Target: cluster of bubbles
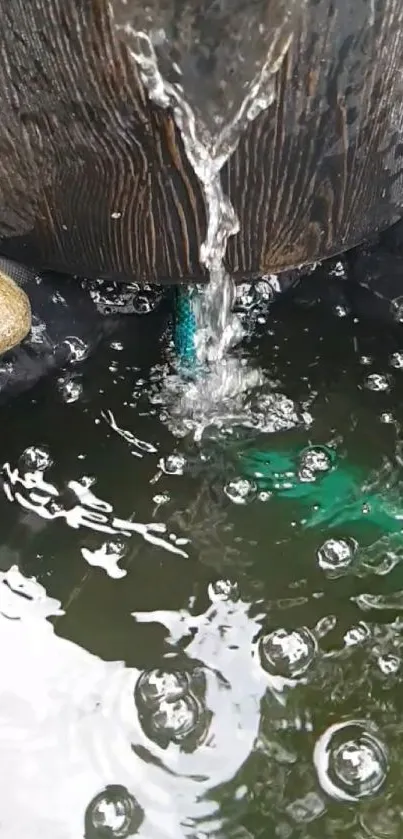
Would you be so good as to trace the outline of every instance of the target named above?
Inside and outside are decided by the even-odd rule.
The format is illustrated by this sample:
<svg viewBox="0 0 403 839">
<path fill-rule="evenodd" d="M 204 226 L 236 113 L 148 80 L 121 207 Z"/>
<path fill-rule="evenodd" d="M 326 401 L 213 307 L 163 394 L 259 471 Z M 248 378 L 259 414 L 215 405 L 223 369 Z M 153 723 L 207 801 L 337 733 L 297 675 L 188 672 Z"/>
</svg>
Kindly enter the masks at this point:
<svg viewBox="0 0 403 839">
<path fill-rule="evenodd" d="M 351 803 L 369 802 L 385 791 L 391 757 L 383 735 L 378 726 L 371 719 L 342 719 L 314 737 L 312 759 L 315 777 L 307 777 L 308 791 L 298 799 L 284 805 L 282 811 L 295 823 L 308 823 L 321 817 L 327 808 L 327 800 Z M 331 659 L 324 663 L 325 669 L 320 677 L 320 662 L 323 656 L 320 652 L 318 640 L 326 630 L 331 630 L 332 624 L 328 621 L 326 627 L 317 626 L 315 630 L 304 627 L 293 629 L 278 628 L 260 638 L 259 649 L 261 665 L 270 678 L 271 687 L 275 690 L 276 679 L 297 692 L 294 699 L 282 700 L 279 706 L 270 699 L 269 707 L 271 712 L 265 723 L 270 732 L 264 745 L 265 754 L 276 757 L 276 761 L 295 767 L 296 777 L 299 771 L 297 753 L 290 752 L 287 743 L 287 735 L 290 729 L 312 735 L 318 723 L 307 714 L 309 709 L 298 703 L 303 699 L 302 686 L 312 682 L 312 691 L 323 690 L 323 680 L 329 680 L 328 690 L 338 679 L 338 667 L 332 664 Z M 373 657 L 391 685 L 400 671 L 400 658 L 372 639 Z M 368 632 L 364 625 L 355 627 L 345 639 L 345 650 L 358 647 L 368 641 Z M 380 837 L 401 835 L 394 830 L 390 833 L 367 832 L 369 836 Z M 317 717 L 321 716 L 313 696 L 310 706 Z M 276 735 L 282 731 L 285 738 L 282 746 Z M 371 829 L 364 811 L 360 819 Z M 287 714 L 292 716 L 287 724 Z M 381 802 L 380 813 L 384 809 Z M 291 835 L 289 825 L 287 835 Z"/>
<path fill-rule="evenodd" d="M 159 285 L 133 283 L 129 284 L 115 283 L 109 283 L 102 280 L 90 281 L 84 279 L 83 284 L 88 289 L 90 296 L 99 312 L 104 315 L 129 314 L 143 315 L 153 313 L 159 306 L 163 296 L 163 291 Z"/>
<path fill-rule="evenodd" d="M 167 748 L 170 743 L 178 745 L 186 751 L 191 751 L 203 740 L 208 724 L 208 713 L 205 708 L 204 701 L 206 686 L 204 673 L 200 668 L 196 668 L 190 673 L 174 670 L 170 672 L 157 669 L 143 672 L 138 680 L 135 691 L 135 699 L 140 722 L 145 733 L 149 738 L 162 748 Z"/>
</svg>

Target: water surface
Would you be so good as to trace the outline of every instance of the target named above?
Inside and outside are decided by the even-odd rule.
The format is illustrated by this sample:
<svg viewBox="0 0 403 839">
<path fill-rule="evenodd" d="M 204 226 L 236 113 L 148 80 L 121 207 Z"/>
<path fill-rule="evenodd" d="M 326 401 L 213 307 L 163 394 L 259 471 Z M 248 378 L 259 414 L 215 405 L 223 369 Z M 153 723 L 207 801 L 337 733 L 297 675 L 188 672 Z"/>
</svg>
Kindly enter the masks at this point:
<svg viewBox="0 0 403 839">
<path fill-rule="evenodd" d="M 241 417 L 205 428 L 202 434 L 178 436 L 163 397 L 171 327 L 166 313 L 126 321 L 115 339 L 95 356 L 3 409 L 1 456 L 4 483 L 1 497 L 0 598 L 0 733 L 1 835 L 6 839 L 65 839 L 138 836 L 153 839 L 190 837 L 312 839 L 321 837 L 400 837 L 402 826 L 399 766 L 403 757 L 401 706 L 403 576 L 399 527 L 402 473 L 401 446 L 403 336 L 372 324 L 360 324 L 336 307 L 299 308 L 284 300 L 269 312 L 244 348 L 250 364 L 263 367 L 266 383 L 251 399 L 253 423 Z M 284 492 L 284 475 L 274 487 L 246 470 L 244 452 L 312 454 L 312 446 L 324 446 L 353 487 L 353 502 L 389 504 L 386 522 L 352 513 L 336 525 L 325 513 L 333 499 Z M 303 485 L 322 486 L 315 468 Z M 325 514 L 316 526 L 311 518 L 322 509 Z"/>
</svg>

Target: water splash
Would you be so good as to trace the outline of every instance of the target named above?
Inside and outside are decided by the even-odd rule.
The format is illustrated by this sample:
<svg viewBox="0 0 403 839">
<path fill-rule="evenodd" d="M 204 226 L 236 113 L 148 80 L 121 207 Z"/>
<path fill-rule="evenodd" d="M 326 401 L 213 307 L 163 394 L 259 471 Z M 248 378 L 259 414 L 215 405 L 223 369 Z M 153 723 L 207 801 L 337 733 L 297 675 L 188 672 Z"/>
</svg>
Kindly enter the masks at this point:
<svg viewBox="0 0 403 839">
<path fill-rule="evenodd" d="M 163 74 L 155 45 L 166 40 L 166 34 L 162 29 L 157 32 L 138 29 L 139 21 L 131 22 L 123 3 L 116 10 L 116 28 L 121 32 L 138 67 L 142 81 L 151 99 L 159 106 L 172 109 L 176 123 L 180 130 L 186 154 L 203 190 L 207 214 L 207 229 L 205 239 L 200 248 L 200 263 L 209 274 L 209 283 L 202 293 L 193 294 L 194 316 L 196 326 L 194 340 L 196 364 L 203 371 L 207 365 L 209 382 L 203 374 L 195 380 L 189 393 L 188 382 L 179 384 L 181 411 L 192 415 L 198 411 L 215 409 L 217 405 L 247 387 L 255 387 L 261 379 L 257 371 L 251 371 L 249 382 L 244 384 L 249 371 L 227 355 L 229 350 L 239 343 L 244 334 L 241 320 L 234 310 L 235 296 L 235 283 L 223 266 L 228 239 L 239 231 L 239 222 L 229 199 L 223 192 L 220 173 L 228 158 L 235 149 L 242 131 L 263 110 L 267 109 L 274 98 L 274 78 L 282 63 L 291 43 L 290 11 L 283 12 L 284 19 L 273 31 L 273 36 L 267 45 L 265 58 L 258 67 L 253 66 L 252 76 L 244 86 L 238 109 L 228 106 L 227 114 L 216 118 L 213 130 L 205 124 L 186 97 L 182 83 L 174 82 Z M 178 65 L 174 63 L 173 68 L 178 75 Z"/>
</svg>

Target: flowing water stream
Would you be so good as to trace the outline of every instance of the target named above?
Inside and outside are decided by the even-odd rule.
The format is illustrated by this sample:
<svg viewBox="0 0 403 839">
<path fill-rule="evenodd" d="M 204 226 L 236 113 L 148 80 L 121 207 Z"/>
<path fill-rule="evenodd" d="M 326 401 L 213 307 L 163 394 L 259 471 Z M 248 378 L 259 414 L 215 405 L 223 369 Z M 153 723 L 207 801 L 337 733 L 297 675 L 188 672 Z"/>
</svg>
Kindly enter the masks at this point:
<svg viewBox="0 0 403 839">
<path fill-rule="evenodd" d="M 191 388 L 187 380 L 180 399 L 175 413 L 193 415 L 193 418 L 210 417 L 228 397 L 232 399 L 260 384 L 262 379 L 260 370 L 249 369 L 238 359 L 230 355 L 229 351 L 240 342 L 244 334 L 242 324 L 234 309 L 236 295 L 234 281 L 225 268 L 224 261 L 228 240 L 239 231 L 239 223 L 232 205 L 222 189 L 221 170 L 236 146 L 248 123 L 269 106 L 274 96 L 274 77 L 280 66 L 289 47 L 291 37 L 280 28 L 275 36 L 267 55 L 256 74 L 246 86 L 237 111 L 225 120 L 223 116 L 214 131 L 209 130 L 187 100 L 183 86 L 166 80 L 160 70 L 152 33 L 135 30 L 128 22 L 124 28 L 129 49 L 139 68 L 141 77 L 151 99 L 159 106 L 172 109 L 176 123 L 180 130 L 186 154 L 203 188 L 207 214 L 207 234 L 200 250 L 200 261 L 208 273 L 209 281 L 206 287 L 198 290 L 193 302 L 196 325 L 195 339 L 195 367 L 199 367 L 199 376 L 195 377 Z M 159 30 L 158 40 L 165 36 Z M 178 391 L 178 378 L 174 382 Z"/>
</svg>

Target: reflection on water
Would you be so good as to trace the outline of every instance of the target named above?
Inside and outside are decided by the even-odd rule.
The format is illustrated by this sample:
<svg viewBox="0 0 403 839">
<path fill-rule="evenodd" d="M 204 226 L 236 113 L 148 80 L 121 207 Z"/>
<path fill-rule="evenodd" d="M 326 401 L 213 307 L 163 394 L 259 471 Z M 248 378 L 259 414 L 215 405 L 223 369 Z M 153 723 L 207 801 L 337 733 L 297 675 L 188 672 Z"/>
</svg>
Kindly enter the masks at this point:
<svg viewBox="0 0 403 839">
<path fill-rule="evenodd" d="M 173 421 L 160 395 L 169 360 L 167 325 L 162 317 L 130 325 L 94 359 L 79 361 L 77 398 L 53 382 L 3 410 L 0 572 L 0 733 L 1 835 L 8 839 L 67 839 L 107 837 L 261 839 L 386 838 L 403 836 L 400 779 L 403 744 L 402 710 L 403 582 L 401 519 L 403 515 L 401 364 L 403 340 L 318 307 L 304 312 L 283 301 L 266 316 L 254 318 L 255 334 L 243 349 L 265 370 L 265 382 L 236 406 L 230 402 L 211 425 L 185 430 Z"/>
</svg>

